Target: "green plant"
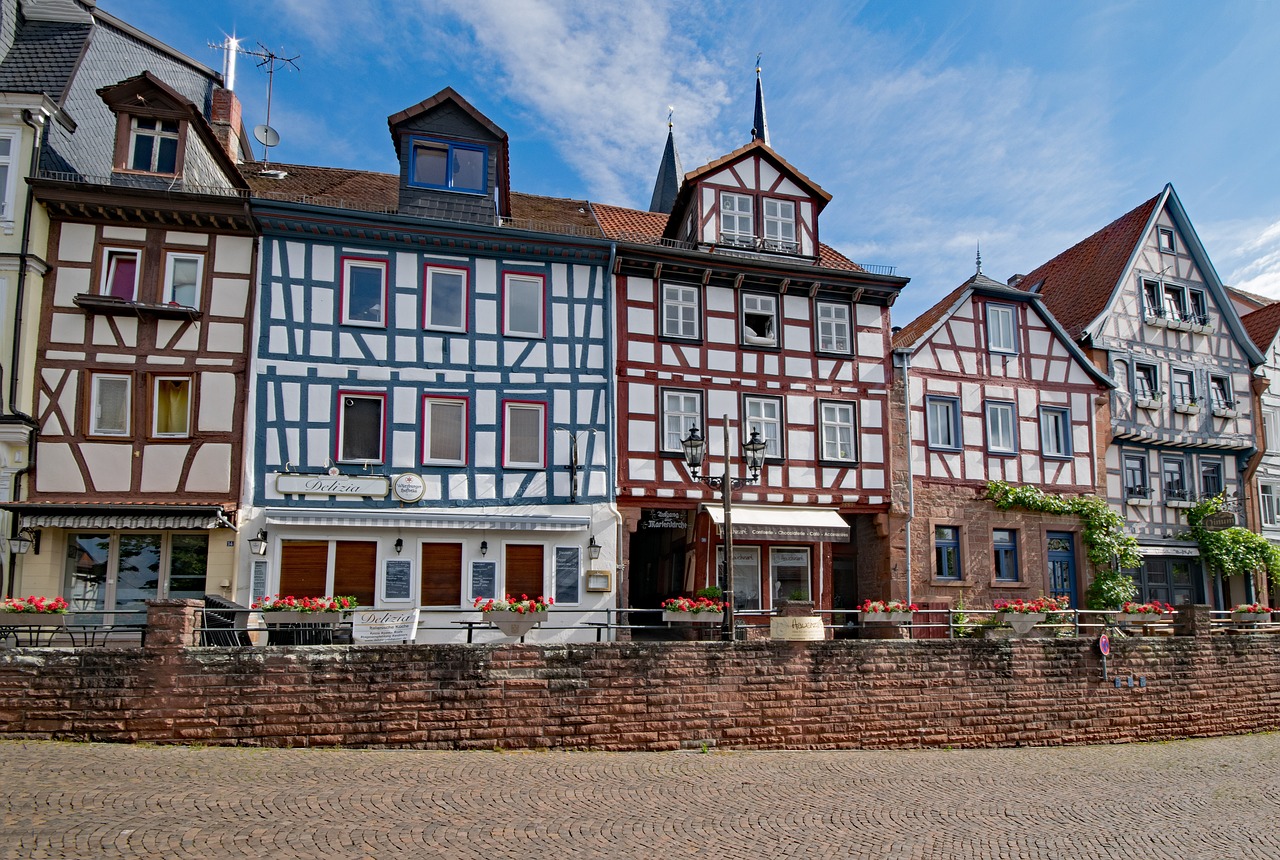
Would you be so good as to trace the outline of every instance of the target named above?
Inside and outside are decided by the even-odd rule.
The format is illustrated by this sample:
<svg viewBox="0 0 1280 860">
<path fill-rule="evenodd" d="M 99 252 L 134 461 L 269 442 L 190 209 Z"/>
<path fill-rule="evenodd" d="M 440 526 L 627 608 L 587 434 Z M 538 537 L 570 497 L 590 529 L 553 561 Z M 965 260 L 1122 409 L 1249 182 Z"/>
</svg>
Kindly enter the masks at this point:
<svg viewBox="0 0 1280 860">
<path fill-rule="evenodd" d="M 718 586 L 712 585 L 697 590 L 694 597 L 705 598 L 712 600 L 719 600 L 723 598 L 723 589 Z"/>
<path fill-rule="evenodd" d="M 803 589 L 796 588 L 790 591 L 787 599 L 791 601 L 805 601 L 809 599 L 807 592 Z"/>
<path fill-rule="evenodd" d="M 960 593 L 951 611 L 951 624 L 956 638 L 967 638 L 972 635 L 973 629 L 969 617 L 965 611 L 963 588 Z"/>
<path fill-rule="evenodd" d="M 1248 575 L 1260 570 L 1266 570 L 1269 580 L 1280 585 L 1280 551 L 1262 536 L 1241 527 L 1232 527 L 1219 531 L 1211 531 L 1204 526 L 1205 519 L 1225 507 L 1225 495 L 1219 494 L 1195 504 L 1187 511 L 1189 530 L 1183 537 L 1197 541 L 1203 559 L 1227 576 Z"/>
<path fill-rule="evenodd" d="M 1114 609 L 1138 596 L 1138 589 L 1132 577 L 1123 571 L 1109 567 L 1097 571 L 1086 592 L 1086 605 L 1088 609 L 1103 610 Z"/>
</svg>

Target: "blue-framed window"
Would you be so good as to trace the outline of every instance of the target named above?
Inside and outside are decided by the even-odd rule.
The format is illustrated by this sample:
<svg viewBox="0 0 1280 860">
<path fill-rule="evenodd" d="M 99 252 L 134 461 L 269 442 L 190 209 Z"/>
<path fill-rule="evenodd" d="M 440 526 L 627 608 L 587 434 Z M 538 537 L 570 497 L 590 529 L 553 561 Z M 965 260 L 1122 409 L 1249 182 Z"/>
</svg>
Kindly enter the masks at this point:
<svg viewBox="0 0 1280 860">
<path fill-rule="evenodd" d="M 1017 420 L 1015 403 L 1008 401 L 986 401 L 986 426 L 987 446 L 989 453 L 1012 454 L 1017 452 L 1017 440 L 1016 436 Z"/>
<path fill-rule="evenodd" d="M 1071 423 L 1069 410 L 1065 408 L 1049 407 L 1042 407 L 1040 411 L 1040 421 L 1042 452 L 1043 456 L 1054 458 L 1065 458 L 1072 456 L 1070 427 Z"/>
<path fill-rule="evenodd" d="M 409 171 L 409 185 L 415 187 L 434 188 L 483 194 L 487 192 L 488 150 L 483 145 L 461 143 L 421 138 L 412 138 Z"/>
<path fill-rule="evenodd" d="M 1018 567 L 1017 550 L 1017 531 L 1010 529 L 994 529 L 992 533 L 993 561 L 996 580 L 1002 582 L 1016 582 L 1020 579 Z"/>
<path fill-rule="evenodd" d="M 962 570 L 960 550 L 960 528 L 956 526 L 936 526 L 934 531 L 935 567 L 934 574 L 936 579 L 959 581 L 962 577 Z"/>
<path fill-rule="evenodd" d="M 928 396 L 926 400 L 926 420 L 928 445 L 932 448 L 957 449 L 961 447 L 961 431 L 958 399 L 949 397 L 940 397 Z"/>
</svg>

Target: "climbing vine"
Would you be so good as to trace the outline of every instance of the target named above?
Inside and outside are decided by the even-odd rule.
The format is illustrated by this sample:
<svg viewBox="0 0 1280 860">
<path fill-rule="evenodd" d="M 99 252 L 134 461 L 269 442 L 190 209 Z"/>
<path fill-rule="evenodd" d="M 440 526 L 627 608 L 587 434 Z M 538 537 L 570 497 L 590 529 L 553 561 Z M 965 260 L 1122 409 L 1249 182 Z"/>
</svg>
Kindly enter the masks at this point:
<svg viewBox="0 0 1280 860">
<path fill-rule="evenodd" d="M 1103 499 L 1093 495 L 1067 497 L 1049 493 L 1031 485 L 1015 487 L 1003 481 L 988 481 L 984 496 L 1000 510 L 1015 508 L 1058 515 L 1073 515 L 1079 517 L 1083 525 L 1082 538 L 1087 554 L 1095 569 L 1095 576 L 1085 597 L 1088 607 L 1094 609 L 1113 609 L 1136 596 L 1137 590 L 1132 578 L 1123 572 L 1126 568 L 1140 567 L 1142 562 L 1136 539 L 1124 533 L 1124 521 Z"/>
<path fill-rule="evenodd" d="M 1271 582 L 1280 583 L 1280 551 L 1261 535 L 1240 527 L 1232 527 L 1219 531 L 1211 531 L 1204 526 L 1205 518 L 1223 509 L 1226 497 L 1220 494 L 1211 498 L 1202 500 L 1188 510 L 1189 531 L 1182 536 L 1197 542 L 1203 559 L 1220 570 L 1225 576 L 1248 575 L 1265 568 Z"/>
</svg>

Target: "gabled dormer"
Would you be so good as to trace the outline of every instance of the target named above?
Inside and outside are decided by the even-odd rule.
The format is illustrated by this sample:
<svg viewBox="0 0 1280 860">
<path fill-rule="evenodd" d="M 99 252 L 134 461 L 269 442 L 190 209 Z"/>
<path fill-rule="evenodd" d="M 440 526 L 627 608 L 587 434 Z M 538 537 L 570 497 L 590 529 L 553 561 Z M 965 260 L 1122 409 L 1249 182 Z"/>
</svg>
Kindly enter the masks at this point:
<svg viewBox="0 0 1280 860">
<path fill-rule="evenodd" d="M 508 135 L 451 88 L 447 87 L 428 99 L 389 117 L 388 122 L 400 165 L 399 213 L 427 218 L 496 224 L 501 217 L 509 217 Z"/>
<path fill-rule="evenodd" d="M 758 139 L 725 156 L 685 175 L 664 236 L 693 243 L 705 249 L 755 252 L 764 254 L 817 259 L 819 246 L 818 216 L 832 196 L 781 157 L 762 140 Z"/>
</svg>

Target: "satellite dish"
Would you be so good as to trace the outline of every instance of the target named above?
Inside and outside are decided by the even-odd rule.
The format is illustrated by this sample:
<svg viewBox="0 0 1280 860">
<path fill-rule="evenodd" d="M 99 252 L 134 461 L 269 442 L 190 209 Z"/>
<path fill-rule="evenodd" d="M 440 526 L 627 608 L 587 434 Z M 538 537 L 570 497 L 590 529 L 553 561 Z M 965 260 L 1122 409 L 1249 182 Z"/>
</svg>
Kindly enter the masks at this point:
<svg viewBox="0 0 1280 860">
<path fill-rule="evenodd" d="M 253 135 L 257 141 L 267 147 L 272 147 L 278 145 L 280 138 L 278 132 L 266 124 L 254 126 Z"/>
</svg>

